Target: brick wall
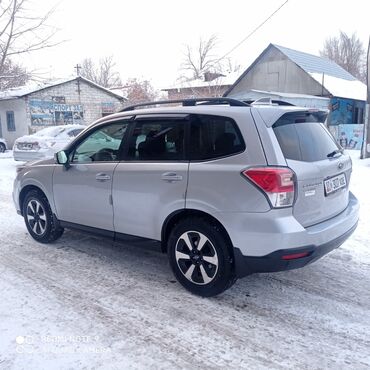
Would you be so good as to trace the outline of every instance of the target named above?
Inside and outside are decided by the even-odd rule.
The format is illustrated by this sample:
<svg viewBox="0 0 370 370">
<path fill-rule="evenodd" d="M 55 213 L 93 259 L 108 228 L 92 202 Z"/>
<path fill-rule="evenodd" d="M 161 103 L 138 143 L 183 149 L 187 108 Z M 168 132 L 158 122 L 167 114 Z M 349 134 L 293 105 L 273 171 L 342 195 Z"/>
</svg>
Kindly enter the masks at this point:
<svg viewBox="0 0 370 370">
<path fill-rule="evenodd" d="M 79 86 L 80 93 L 78 90 L 78 84 L 76 80 L 68 82 L 32 93 L 26 97 L 26 107 L 27 123 L 33 132 L 38 128 L 32 126 L 31 117 L 30 101 L 40 100 L 45 101 L 52 101 L 52 97 L 64 97 L 66 101 L 62 104 L 71 105 L 82 105 L 83 113 L 83 123 L 88 124 L 103 116 L 103 105 L 107 106 L 111 106 L 113 111 L 115 112 L 122 108 L 122 103 L 120 99 L 84 81 L 80 81 Z"/>
</svg>

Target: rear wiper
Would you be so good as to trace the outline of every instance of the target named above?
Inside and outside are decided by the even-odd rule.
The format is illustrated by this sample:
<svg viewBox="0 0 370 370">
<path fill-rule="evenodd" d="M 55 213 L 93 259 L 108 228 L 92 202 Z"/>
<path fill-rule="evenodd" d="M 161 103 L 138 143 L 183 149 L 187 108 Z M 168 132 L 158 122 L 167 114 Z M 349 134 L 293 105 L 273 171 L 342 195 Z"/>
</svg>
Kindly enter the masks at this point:
<svg viewBox="0 0 370 370">
<path fill-rule="evenodd" d="M 328 154 L 327 155 L 328 158 L 334 157 L 336 154 L 343 154 L 343 150 L 341 149 L 337 149 L 333 151 Z"/>
</svg>

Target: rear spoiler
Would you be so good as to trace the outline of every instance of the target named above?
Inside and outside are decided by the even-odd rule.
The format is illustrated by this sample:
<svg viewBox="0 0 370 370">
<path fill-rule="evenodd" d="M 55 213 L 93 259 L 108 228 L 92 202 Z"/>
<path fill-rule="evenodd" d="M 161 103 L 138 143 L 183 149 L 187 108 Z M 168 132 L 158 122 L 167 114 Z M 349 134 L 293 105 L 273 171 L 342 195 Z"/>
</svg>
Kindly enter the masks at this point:
<svg viewBox="0 0 370 370">
<path fill-rule="evenodd" d="M 288 106 L 284 107 L 263 106 L 259 107 L 256 107 L 255 111 L 257 112 L 266 125 L 267 127 L 271 127 L 285 116 L 288 122 L 285 123 L 292 123 L 305 122 L 309 120 L 316 122 L 321 122 L 325 124 L 329 113 L 329 109 L 314 109 L 303 107 Z"/>
</svg>

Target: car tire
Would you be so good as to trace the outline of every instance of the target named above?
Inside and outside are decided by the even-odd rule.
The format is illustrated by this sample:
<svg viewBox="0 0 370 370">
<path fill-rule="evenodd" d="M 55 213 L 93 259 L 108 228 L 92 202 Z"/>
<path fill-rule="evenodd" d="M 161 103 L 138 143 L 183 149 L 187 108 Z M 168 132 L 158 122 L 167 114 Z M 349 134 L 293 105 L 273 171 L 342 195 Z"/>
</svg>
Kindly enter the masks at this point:
<svg viewBox="0 0 370 370">
<path fill-rule="evenodd" d="M 170 265 L 177 279 L 186 289 L 195 294 L 205 297 L 210 297 L 221 293 L 230 287 L 236 280 L 234 272 L 232 256 L 230 252 L 230 243 L 218 225 L 214 224 L 203 218 L 199 217 L 194 217 L 182 220 L 173 227 L 168 240 L 167 248 Z"/>
<path fill-rule="evenodd" d="M 56 240 L 62 236 L 64 229 L 60 226 L 58 221 L 55 216 L 54 216 L 49 203 L 45 195 L 39 191 L 35 190 L 30 190 L 27 194 L 24 200 L 23 207 L 23 214 L 26 226 L 31 236 L 37 241 L 43 243 L 50 243 Z"/>
<path fill-rule="evenodd" d="M 2 143 L 0 143 L 0 153 L 4 153 L 6 149 L 6 146 Z"/>
</svg>

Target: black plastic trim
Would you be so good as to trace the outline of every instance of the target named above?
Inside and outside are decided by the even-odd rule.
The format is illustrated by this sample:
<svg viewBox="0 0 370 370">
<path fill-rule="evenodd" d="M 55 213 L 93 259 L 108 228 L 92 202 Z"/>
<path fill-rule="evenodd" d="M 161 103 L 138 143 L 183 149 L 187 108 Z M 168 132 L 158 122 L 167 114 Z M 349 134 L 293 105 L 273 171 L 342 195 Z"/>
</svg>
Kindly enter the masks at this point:
<svg viewBox="0 0 370 370">
<path fill-rule="evenodd" d="M 60 226 L 65 228 L 74 229 L 92 234 L 106 237 L 114 239 L 114 231 L 111 231 L 93 227 L 88 226 L 69 222 L 65 221 L 59 220 Z"/>
<path fill-rule="evenodd" d="M 274 272 L 295 269 L 303 267 L 317 260 L 338 247 L 343 244 L 348 237 L 354 232 L 357 226 L 357 222 L 352 228 L 340 236 L 322 245 L 310 245 L 302 247 L 289 249 L 282 249 L 261 257 L 244 256 L 241 252 L 239 248 L 234 248 L 235 268 L 237 277 L 240 278 L 255 273 L 259 273 Z M 288 260 L 283 260 L 282 257 L 289 254 L 301 253 L 304 252 L 308 252 L 308 256 L 296 259 Z"/>
<path fill-rule="evenodd" d="M 249 107 L 250 105 L 240 100 L 224 97 L 208 97 L 203 98 L 183 99 L 174 100 L 170 100 L 149 102 L 141 103 L 129 106 L 119 111 L 124 112 L 135 110 L 137 108 L 157 105 L 161 105 L 176 104 L 180 103 L 184 106 L 208 105 L 230 104 L 230 106 Z"/>
<path fill-rule="evenodd" d="M 151 239 L 128 234 L 114 232 L 114 231 L 107 230 L 70 222 L 64 221 L 59 220 L 60 226 L 65 228 L 72 229 L 80 231 L 99 236 L 115 240 L 126 242 L 131 242 L 131 243 L 147 241 L 160 242 L 157 240 Z"/>
</svg>

